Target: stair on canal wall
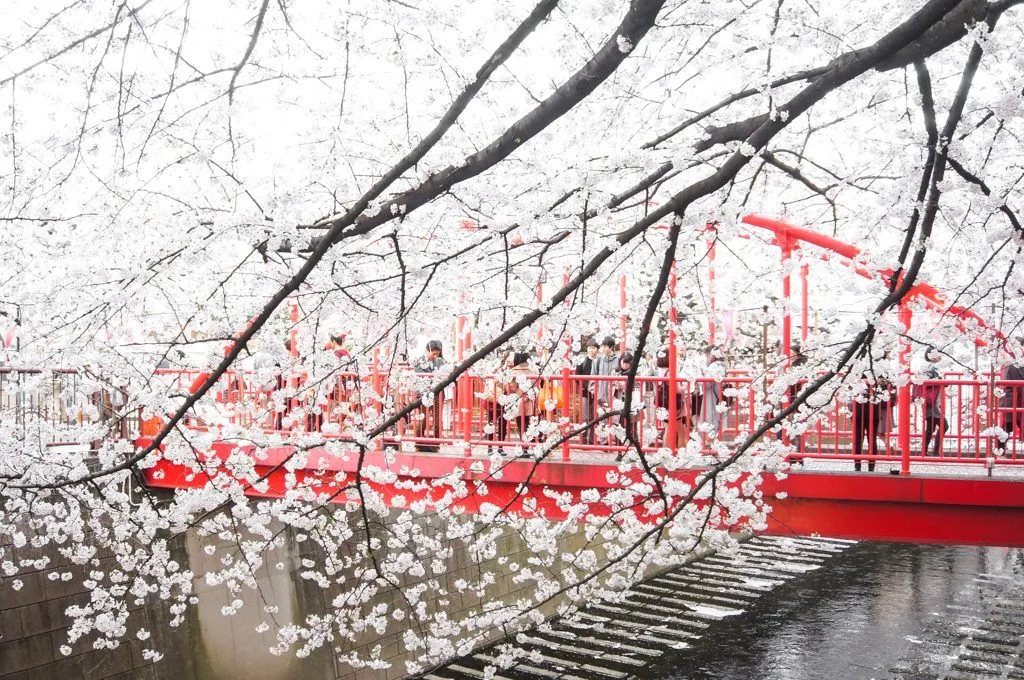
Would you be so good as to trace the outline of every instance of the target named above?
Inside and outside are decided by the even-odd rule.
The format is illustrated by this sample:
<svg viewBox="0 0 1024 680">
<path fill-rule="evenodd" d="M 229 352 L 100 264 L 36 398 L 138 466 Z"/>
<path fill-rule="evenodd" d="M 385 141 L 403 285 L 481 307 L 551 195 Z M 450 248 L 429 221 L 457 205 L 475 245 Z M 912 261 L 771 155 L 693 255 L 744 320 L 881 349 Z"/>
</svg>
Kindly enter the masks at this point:
<svg viewBox="0 0 1024 680">
<path fill-rule="evenodd" d="M 643 676 L 643 670 L 665 655 L 693 646 L 713 624 L 748 610 L 765 594 L 805 573 L 818 568 L 854 543 L 847 541 L 807 538 L 796 539 L 760 536 L 744 542 L 734 555 L 713 554 L 663 573 L 631 588 L 620 602 L 590 604 L 574 614 L 452 662 L 423 676 L 424 680 L 626 680 Z M 515 656 L 511 666 L 501 662 Z"/>
</svg>

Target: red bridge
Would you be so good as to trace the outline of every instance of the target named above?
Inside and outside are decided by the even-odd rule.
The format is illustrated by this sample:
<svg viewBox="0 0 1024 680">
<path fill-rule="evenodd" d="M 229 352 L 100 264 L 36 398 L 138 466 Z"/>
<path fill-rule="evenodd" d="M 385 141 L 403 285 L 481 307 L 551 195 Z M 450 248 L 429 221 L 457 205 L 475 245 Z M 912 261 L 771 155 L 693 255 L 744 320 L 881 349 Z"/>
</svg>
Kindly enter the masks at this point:
<svg viewBox="0 0 1024 680">
<path fill-rule="evenodd" d="M 203 459 L 203 472 L 165 460 L 144 472 L 148 485 L 177 488 L 243 484 L 246 493 L 256 496 L 295 496 L 348 502 L 358 498 L 353 486 L 359 466 L 364 466 L 360 482 L 376 490 L 392 507 L 453 508 L 474 512 L 487 511 L 487 506 L 550 519 L 564 519 L 569 502 L 587 502 L 587 512 L 598 517 L 611 512 L 600 500 L 610 491 L 650 482 L 640 470 L 620 474 L 617 458 L 628 450 L 605 424 L 585 429 L 582 408 L 584 388 L 595 381 L 607 381 L 614 399 L 625 379 L 568 374 L 515 376 L 537 394 L 537 412 L 504 417 L 508 429 L 495 428 L 504 390 L 492 378 L 464 375 L 449 394 L 429 408 L 421 407 L 376 441 L 361 461 L 351 435 L 378 415 L 365 409 L 367 393 L 376 395 L 371 401 L 395 408 L 416 399 L 418 381 L 430 379 L 410 372 L 399 374 L 341 375 L 334 390 L 316 406 L 292 398 L 283 411 L 273 409 L 273 390 L 256 386 L 250 374 L 233 373 L 224 380 L 208 422 L 190 421 L 187 426 L 198 430 L 243 425 L 292 436 L 318 431 L 326 442 L 300 455 L 293 446 L 270 446 L 254 457 L 255 467 L 244 476 L 229 473 L 228 457 L 237 450 L 255 452 L 256 447 L 220 442 Z M 923 453 L 924 417 L 920 400 L 910 403 L 910 431 L 903 434 L 894 401 L 882 402 L 879 422 L 893 424 L 865 436 L 861 455 L 852 452 L 858 409 L 851 403 L 832 402 L 812 429 L 800 436 L 788 476 L 765 471 L 760 484 L 764 502 L 773 507 L 765 530 L 772 533 L 902 541 L 1024 546 L 1024 446 L 1018 430 L 1004 445 L 984 432 L 994 423 L 1024 422 L 1024 404 L 999 406 L 999 395 L 1024 392 L 1024 383 L 951 376 L 924 384 L 939 391 L 949 427 L 932 456 Z M 694 484 L 718 458 L 712 449 L 701 445 L 700 414 L 689 412 L 693 396 L 716 385 L 709 379 L 638 378 L 636 395 L 641 406 L 634 433 L 644 453 L 654 456 L 667 436 L 689 441 L 687 469 L 663 474 Z M 728 443 L 744 438 L 756 423 L 753 379 L 740 375 L 727 375 L 725 393 L 734 395 L 722 417 L 720 439 Z M 672 435 L 661 401 L 670 393 L 678 394 L 680 434 Z M 531 420 L 538 418 L 558 425 L 535 441 L 523 441 Z M 467 497 L 452 501 L 452 483 L 467 485 Z M 184 389 L 196 376 L 187 372 L 172 376 Z M 645 521 L 658 521 L 659 513 L 640 514 Z M 902 438 L 910 441 L 910 448 L 899 448 Z M 876 439 L 873 453 L 867 439 Z"/>
<path fill-rule="evenodd" d="M 485 376 L 463 375 L 444 398 L 400 421 L 363 456 L 336 452 L 350 432 L 414 401 L 429 377 L 381 372 L 375 365 L 367 375 L 338 376 L 336 387 L 314 403 L 294 399 L 283 405 L 246 374 L 231 374 L 221 381 L 219 421 L 226 424 L 257 425 L 263 429 L 316 430 L 337 443 L 312 450 L 294 472 L 296 449 L 284 446 L 263 451 L 244 489 L 254 495 L 283 495 L 296 486 L 339 502 L 353 499 L 355 482 L 372 485 L 392 506 L 446 507 L 450 503 L 465 511 L 486 511 L 489 506 L 554 519 L 564 517 L 570 503 L 587 502 L 588 513 L 599 516 L 611 512 L 601 499 L 611 492 L 651 482 L 640 470 L 620 474 L 617 458 L 628 450 L 607 421 L 589 429 L 583 425 L 595 415 L 586 401 L 603 381 L 609 395 L 621 395 L 625 379 L 570 375 L 516 375 L 517 391 L 531 407 L 513 404 L 515 413 L 505 413 L 500 401 L 509 388 Z M 812 429 L 795 438 L 796 453 L 762 476 L 758 498 L 771 506 L 766 532 L 827 535 L 847 538 L 1024 546 L 1024 452 L 1018 449 L 1024 417 L 1024 385 L 1002 381 L 991 375 L 978 378 L 950 375 L 921 387 L 935 394 L 949 428 L 928 443 L 925 414 L 908 381 L 871 406 L 836 401 L 824 409 Z M 731 374 L 722 381 L 680 378 L 671 348 L 668 376 L 637 379 L 633 403 L 641 406 L 631 437 L 643 452 L 654 457 L 665 443 L 683 447 L 686 469 L 661 474 L 695 485 L 719 460 L 706 441 L 711 426 L 726 444 L 743 439 L 758 424 L 755 377 Z M 839 257 L 858 275 L 890 282 L 892 271 L 867 271 L 858 261 L 859 249 L 826 236 L 767 217 L 750 215 L 742 223 L 771 233 L 785 266 L 797 248 L 818 248 L 822 258 Z M 980 345 L 1003 337 L 970 310 L 949 305 L 935 287 L 918 283 L 900 306 L 899 321 L 908 329 L 912 324 L 911 302 L 949 316 Z M 163 460 L 146 474 L 153 486 L 185 487 L 216 483 L 223 470 L 198 474 Z M 700 396 L 714 390 L 728 407 L 701 430 Z M 802 336 L 807 336 L 807 262 L 802 265 Z M 789 353 L 791 322 L 787 304 L 781 322 L 782 348 Z M 216 444 L 212 457 L 225 462 L 234 445 Z M 994 426 L 1004 427 L 1012 435 L 1005 445 L 992 436 Z M 466 485 L 468 496 L 452 501 L 452 482 Z M 790 299 L 789 267 L 783 267 L 782 295 Z M 304 377 L 293 373 L 283 378 L 296 392 Z M 472 346 L 460 320 L 458 349 Z M 177 375 L 182 389 L 195 384 L 197 375 Z M 904 375 L 909 374 L 908 347 L 898 356 Z M 550 424 L 538 437 L 530 428 L 531 420 Z M 640 518 L 653 523 L 662 517 L 653 512 Z M 714 260 L 714 239 L 708 240 L 708 259 Z M 373 467 L 374 475 L 362 475 L 360 465 Z"/>
</svg>

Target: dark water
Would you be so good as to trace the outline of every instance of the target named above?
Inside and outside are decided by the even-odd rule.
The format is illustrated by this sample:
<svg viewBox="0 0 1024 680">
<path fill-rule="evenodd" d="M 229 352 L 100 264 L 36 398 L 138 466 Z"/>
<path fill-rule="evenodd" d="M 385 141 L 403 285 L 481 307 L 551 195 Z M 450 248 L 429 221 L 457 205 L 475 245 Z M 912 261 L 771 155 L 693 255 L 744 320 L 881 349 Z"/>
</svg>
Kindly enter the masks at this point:
<svg viewBox="0 0 1024 680">
<path fill-rule="evenodd" d="M 928 632 L 926 627 L 949 613 L 948 605 L 964 601 L 977 574 L 1020 573 L 1020 553 L 1007 549 L 863 543 L 854 546 L 822 568 L 772 592 L 746 614 L 715 626 L 695 648 L 665 659 L 645 676 L 678 680 L 716 679 L 771 680 L 846 680 L 890 677 L 889 670 L 901 659 L 913 657 Z"/>
</svg>

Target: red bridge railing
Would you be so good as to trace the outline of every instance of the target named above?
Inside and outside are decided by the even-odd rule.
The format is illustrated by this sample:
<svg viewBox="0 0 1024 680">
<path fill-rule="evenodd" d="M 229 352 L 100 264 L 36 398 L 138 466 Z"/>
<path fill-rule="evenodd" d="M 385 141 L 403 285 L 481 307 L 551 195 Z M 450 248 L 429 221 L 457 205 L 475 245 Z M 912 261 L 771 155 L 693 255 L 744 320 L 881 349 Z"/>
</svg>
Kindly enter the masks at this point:
<svg viewBox="0 0 1024 680">
<path fill-rule="evenodd" d="M 138 409 L 125 412 L 126 392 L 106 385 L 77 371 L 61 369 L 48 371 L 15 367 L 0 367 L 0 415 L 22 429 L 41 423 L 56 427 L 86 423 L 105 423 L 110 436 L 123 439 L 137 436 L 140 429 Z M 58 442 L 64 442 L 65 438 L 61 433 L 57 433 Z"/>
<path fill-rule="evenodd" d="M 428 406 L 420 406 L 389 429 L 376 445 L 408 450 L 471 453 L 499 452 L 540 443 L 556 443 L 564 460 L 606 460 L 631 448 L 620 417 L 608 413 L 622 407 L 625 377 L 577 376 L 567 372 L 554 375 L 514 373 L 503 381 L 493 376 L 463 376 Z M 796 447 L 791 459 L 840 460 L 873 463 L 894 461 L 1018 464 L 1024 462 L 1024 382 L 954 377 L 915 386 L 910 421 L 910 452 L 900 451 L 895 390 L 872 389 L 874 402 L 836 398 L 820 408 L 806 429 L 792 423 L 773 435 Z M 222 378 L 214 406 L 186 423 L 192 428 L 228 424 L 286 432 L 320 432 L 326 437 L 350 437 L 414 402 L 434 377 L 412 373 L 336 374 L 314 386 L 304 376 L 287 374 L 262 383 L 251 372 L 231 372 Z M 645 451 L 697 441 L 707 448 L 716 438 L 729 443 L 750 433 L 771 409 L 760 400 L 765 380 L 732 373 L 723 380 L 640 377 L 634 382 L 632 439 Z M 177 371 L 165 376 L 185 391 L 199 372 Z M 1004 446 L 992 428 L 1001 427 L 1011 434 Z"/>
</svg>

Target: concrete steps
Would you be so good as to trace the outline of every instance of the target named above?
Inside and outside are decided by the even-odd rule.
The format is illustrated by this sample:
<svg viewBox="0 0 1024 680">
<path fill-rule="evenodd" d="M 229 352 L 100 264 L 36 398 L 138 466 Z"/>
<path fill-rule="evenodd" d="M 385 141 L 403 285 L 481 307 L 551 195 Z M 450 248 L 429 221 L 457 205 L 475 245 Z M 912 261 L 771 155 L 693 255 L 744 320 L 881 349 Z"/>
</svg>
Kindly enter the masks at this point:
<svg viewBox="0 0 1024 680">
<path fill-rule="evenodd" d="M 554 621 L 546 631 L 532 630 L 500 645 L 504 653 L 510 644 L 515 651 L 515 661 L 507 668 L 499 668 L 497 647 L 487 648 L 425 675 L 430 680 L 502 679 L 513 680 L 629 680 L 643 675 L 643 670 L 665 654 L 693 646 L 718 621 L 747 612 L 756 601 L 779 586 L 821 566 L 833 556 L 847 549 L 853 542 L 827 539 L 796 539 L 759 536 L 743 543 L 734 555 L 712 555 L 651 578 L 630 590 L 621 602 L 594 603 L 569 617 Z"/>
</svg>

